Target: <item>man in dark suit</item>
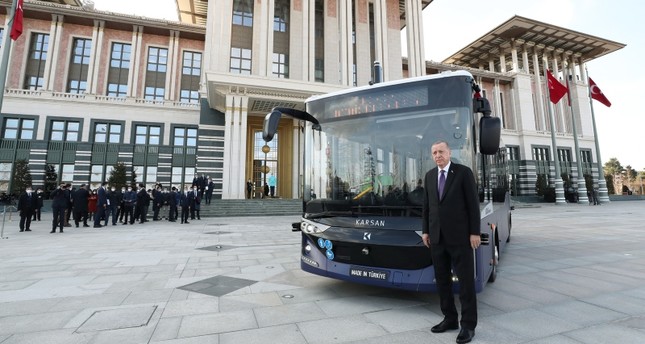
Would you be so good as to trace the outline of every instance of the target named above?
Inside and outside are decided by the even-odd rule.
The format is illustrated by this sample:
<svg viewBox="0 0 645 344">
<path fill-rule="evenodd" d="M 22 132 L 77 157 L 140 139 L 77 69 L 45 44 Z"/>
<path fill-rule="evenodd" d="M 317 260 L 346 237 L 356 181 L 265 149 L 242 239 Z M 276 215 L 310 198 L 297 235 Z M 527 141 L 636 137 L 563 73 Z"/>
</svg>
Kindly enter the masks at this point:
<svg viewBox="0 0 645 344">
<path fill-rule="evenodd" d="M 432 156 L 438 167 L 427 172 L 424 182 L 425 186 L 422 237 L 424 243 L 431 251 L 437 287 L 440 298 L 440 306 L 445 320 L 431 328 L 432 332 L 438 333 L 456 329 L 461 325 L 461 330 L 457 338 L 456 343 L 469 343 L 474 336 L 477 323 L 477 305 L 474 278 L 474 250 L 481 244 L 480 231 L 480 218 L 479 201 L 475 179 L 470 168 L 450 161 L 451 152 L 446 141 L 438 141 L 432 145 Z M 459 322 L 452 289 L 452 268 L 453 266 L 459 280 L 459 294 L 461 305 L 461 321 Z"/>
<path fill-rule="evenodd" d="M 59 187 L 51 193 L 53 218 L 52 223 L 52 231 L 49 232 L 54 234 L 58 225 L 60 233 L 63 233 L 63 229 L 65 220 L 65 211 L 68 207 L 70 200 L 70 193 L 67 187 L 66 183 L 61 183 Z"/>
<path fill-rule="evenodd" d="M 72 196 L 73 208 L 74 221 L 77 228 L 79 227 L 79 223 L 83 220 L 83 227 L 89 227 L 87 222 L 88 218 L 88 201 L 89 193 L 87 189 L 85 184 L 82 184 L 79 189 L 74 192 Z"/>
<path fill-rule="evenodd" d="M 37 208 L 38 204 L 37 196 L 34 194 L 31 186 L 27 186 L 25 192 L 20 195 L 18 202 L 17 209 L 20 213 L 20 219 L 19 226 L 20 232 L 31 231 L 30 226 L 32 219 L 33 212 Z"/>
<path fill-rule="evenodd" d="M 105 216 L 105 212 L 108 204 L 108 200 L 106 188 L 107 182 L 103 182 L 101 186 L 97 189 L 97 210 L 95 214 L 94 221 L 94 228 L 99 228 L 104 227 L 100 223 L 101 219 Z"/>
</svg>

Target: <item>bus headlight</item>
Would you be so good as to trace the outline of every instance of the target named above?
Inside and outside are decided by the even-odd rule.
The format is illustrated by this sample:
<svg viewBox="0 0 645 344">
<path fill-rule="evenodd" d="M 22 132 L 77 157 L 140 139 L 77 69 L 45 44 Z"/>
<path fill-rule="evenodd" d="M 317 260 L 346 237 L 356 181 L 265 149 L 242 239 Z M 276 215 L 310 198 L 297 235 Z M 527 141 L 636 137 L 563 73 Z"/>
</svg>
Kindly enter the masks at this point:
<svg viewBox="0 0 645 344">
<path fill-rule="evenodd" d="M 322 233 L 326 231 L 330 226 L 323 225 L 319 223 L 315 223 L 307 221 L 302 221 L 301 224 L 301 231 L 308 234 L 313 234 Z"/>
</svg>

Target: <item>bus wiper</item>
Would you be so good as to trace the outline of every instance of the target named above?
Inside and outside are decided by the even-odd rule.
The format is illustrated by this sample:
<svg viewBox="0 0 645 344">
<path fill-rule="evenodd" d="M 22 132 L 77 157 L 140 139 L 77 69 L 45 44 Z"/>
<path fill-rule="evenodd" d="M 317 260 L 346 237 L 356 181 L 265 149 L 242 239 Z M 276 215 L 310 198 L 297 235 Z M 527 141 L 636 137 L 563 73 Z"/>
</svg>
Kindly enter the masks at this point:
<svg viewBox="0 0 645 344">
<path fill-rule="evenodd" d="M 326 218 L 342 216 L 354 216 L 354 212 L 350 211 L 323 211 L 325 212 L 313 213 L 306 213 L 303 217 L 306 219 L 313 219 Z"/>
</svg>

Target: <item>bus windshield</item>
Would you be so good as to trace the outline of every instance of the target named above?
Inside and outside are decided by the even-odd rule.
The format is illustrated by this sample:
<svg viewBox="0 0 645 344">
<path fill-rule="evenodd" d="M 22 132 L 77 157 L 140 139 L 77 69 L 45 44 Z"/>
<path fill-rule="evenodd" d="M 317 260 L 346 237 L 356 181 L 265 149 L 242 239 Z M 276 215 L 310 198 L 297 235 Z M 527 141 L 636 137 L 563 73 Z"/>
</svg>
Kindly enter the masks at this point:
<svg viewBox="0 0 645 344">
<path fill-rule="evenodd" d="M 370 215 L 420 216 L 423 203 L 423 179 L 427 171 L 435 165 L 430 153 L 431 144 L 439 140 L 447 141 L 452 150 L 452 161 L 474 168 L 473 118 L 471 85 L 461 77 L 432 79 L 406 85 L 405 93 L 396 85 L 347 94 L 340 97 L 329 97 L 311 101 L 308 105 L 309 112 L 320 121 L 321 130 L 311 130 L 311 124 L 306 132 L 305 154 L 304 197 L 307 205 L 305 212 L 310 216 L 372 214 Z M 413 94 L 415 99 L 402 99 L 401 96 Z"/>
</svg>

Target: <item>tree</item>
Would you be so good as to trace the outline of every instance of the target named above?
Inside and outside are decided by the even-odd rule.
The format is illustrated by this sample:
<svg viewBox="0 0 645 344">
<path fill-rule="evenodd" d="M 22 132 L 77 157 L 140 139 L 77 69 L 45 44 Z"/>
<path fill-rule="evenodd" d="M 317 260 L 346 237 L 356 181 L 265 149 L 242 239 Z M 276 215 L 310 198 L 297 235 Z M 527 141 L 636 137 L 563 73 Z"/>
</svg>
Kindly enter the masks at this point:
<svg viewBox="0 0 645 344">
<path fill-rule="evenodd" d="M 612 187 L 615 195 L 615 190 L 622 190 L 622 175 L 625 171 L 625 169 L 620 163 L 617 158 L 612 158 L 605 163 L 603 168 L 606 176 L 608 175 L 612 177 Z M 608 189 L 610 189 L 609 184 L 608 185 Z"/>
<path fill-rule="evenodd" d="M 614 185 L 614 179 L 613 175 L 607 174 L 605 174 L 605 178 L 608 191 L 608 194 L 616 194 L 615 188 Z"/>
<path fill-rule="evenodd" d="M 113 167 L 112 171 L 110 171 L 110 175 L 108 179 L 108 184 L 115 187 L 116 189 L 120 189 L 127 186 L 126 165 L 122 162 L 117 162 Z"/>
<path fill-rule="evenodd" d="M 18 195 L 25 190 L 27 186 L 32 186 L 32 178 L 28 164 L 28 162 L 24 159 L 20 159 L 15 161 L 12 179 L 12 185 L 11 194 Z"/>
<path fill-rule="evenodd" d="M 48 198 L 50 193 L 57 188 L 57 182 L 58 178 L 57 174 L 53 165 L 49 164 L 45 165 L 44 188 L 45 197 Z"/>
</svg>

